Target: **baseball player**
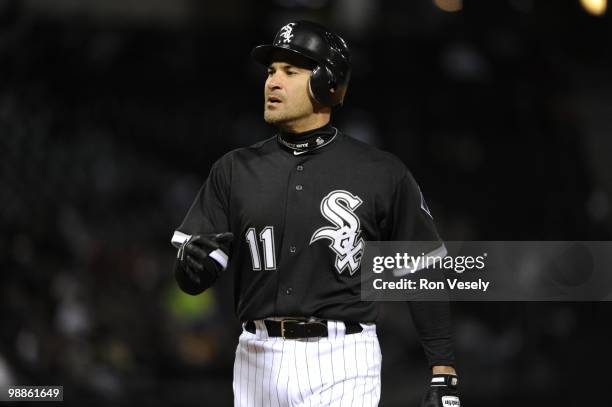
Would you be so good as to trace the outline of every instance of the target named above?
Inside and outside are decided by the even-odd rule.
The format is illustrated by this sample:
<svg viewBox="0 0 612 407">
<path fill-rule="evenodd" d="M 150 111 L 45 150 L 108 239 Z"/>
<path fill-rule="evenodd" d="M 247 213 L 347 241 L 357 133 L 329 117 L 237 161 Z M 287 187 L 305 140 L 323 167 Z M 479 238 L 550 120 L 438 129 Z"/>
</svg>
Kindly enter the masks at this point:
<svg viewBox="0 0 612 407">
<path fill-rule="evenodd" d="M 194 296 L 211 286 L 222 273 L 235 273 L 235 309 L 243 328 L 236 351 L 233 385 L 235 406 L 376 406 L 380 398 L 381 353 L 376 333 L 377 303 L 360 301 L 360 262 L 366 240 L 439 241 L 438 251 L 444 249 L 415 180 L 399 158 L 351 138 L 330 123 L 332 111 L 343 103 L 351 72 L 349 49 L 342 38 L 312 21 L 286 23 L 277 33 L 272 44 L 255 47 L 251 56 L 267 68 L 264 96 L 264 120 L 278 129 L 275 135 L 256 144 L 227 153 L 216 162 L 183 221 L 171 239 L 178 251 L 174 274 L 181 289 Z M 410 309 L 433 374 L 421 406 L 459 406 L 448 302 L 410 302 Z"/>
</svg>

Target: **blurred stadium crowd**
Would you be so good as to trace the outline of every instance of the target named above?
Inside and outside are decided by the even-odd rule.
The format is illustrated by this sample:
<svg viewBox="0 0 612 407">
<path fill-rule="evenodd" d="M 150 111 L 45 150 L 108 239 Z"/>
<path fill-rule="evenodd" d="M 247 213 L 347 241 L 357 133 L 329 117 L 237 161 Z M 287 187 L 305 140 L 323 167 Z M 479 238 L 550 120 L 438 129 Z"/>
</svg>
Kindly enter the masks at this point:
<svg viewBox="0 0 612 407">
<path fill-rule="evenodd" d="M 264 72 L 248 58 L 252 45 L 269 41 L 280 24 L 288 19 L 311 18 L 338 28 L 353 50 L 355 68 L 345 107 L 332 120 L 347 133 L 396 153 L 411 169 L 428 199 L 442 237 L 448 240 L 612 240 L 612 168 L 610 47 L 604 41 L 612 35 L 609 15 L 594 18 L 583 11 L 577 1 L 458 1 L 460 9 L 452 14 L 439 9 L 441 1 L 318 1 L 210 2 L 168 1 L 88 2 L 0 0 L 0 384 L 63 384 L 66 403 L 97 405 L 228 405 L 231 401 L 231 373 L 239 325 L 233 314 L 231 276 L 225 276 L 213 290 L 194 298 L 180 293 L 171 274 L 174 251 L 168 242 L 212 164 L 222 153 L 272 135 L 260 116 Z M 610 358 L 600 352 L 609 339 L 610 307 L 606 304 L 461 304 L 455 304 L 459 365 L 466 405 L 533 405 L 560 400 L 583 407 L 587 376 Z M 386 304 L 378 329 L 384 354 L 382 406 L 415 404 L 428 380 L 425 360 L 403 304 Z"/>
</svg>

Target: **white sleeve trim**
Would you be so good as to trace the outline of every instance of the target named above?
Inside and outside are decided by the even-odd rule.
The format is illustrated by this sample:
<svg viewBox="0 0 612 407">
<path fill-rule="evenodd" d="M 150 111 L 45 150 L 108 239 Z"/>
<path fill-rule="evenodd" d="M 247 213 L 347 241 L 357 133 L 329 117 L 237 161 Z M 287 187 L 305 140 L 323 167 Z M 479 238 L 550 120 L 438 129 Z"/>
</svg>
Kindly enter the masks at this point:
<svg viewBox="0 0 612 407">
<path fill-rule="evenodd" d="M 172 237 L 171 242 L 171 243 L 174 247 L 178 248 L 187 240 L 192 236 L 179 231 L 175 231 Z"/>
<path fill-rule="evenodd" d="M 427 253 L 422 257 L 445 257 L 448 253 L 446 246 L 442 243 L 439 247 Z M 399 277 L 416 272 L 425 268 L 425 262 L 422 262 L 422 264 L 419 268 L 413 269 L 396 269 L 392 272 L 395 277 Z"/>
<path fill-rule="evenodd" d="M 227 254 L 220 249 L 216 249 L 208 255 L 214 260 L 221 266 L 223 270 L 227 269 L 229 259 Z M 171 242 L 175 248 L 179 249 L 184 242 L 191 238 L 192 236 L 179 231 L 175 231 L 172 237 Z"/>
</svg>

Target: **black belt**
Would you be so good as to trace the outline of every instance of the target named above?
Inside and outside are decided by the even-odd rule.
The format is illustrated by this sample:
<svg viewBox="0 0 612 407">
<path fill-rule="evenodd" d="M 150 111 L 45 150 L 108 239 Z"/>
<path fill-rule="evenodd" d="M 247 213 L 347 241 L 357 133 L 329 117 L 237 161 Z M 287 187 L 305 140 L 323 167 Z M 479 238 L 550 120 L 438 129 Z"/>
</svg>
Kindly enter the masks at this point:
<svg viewBox="0 0 612 407">
<path fill-rule="evenodd" d="M 318 337 L 327 337 L 328 333 L 327 320 L 309 322 L 297 320 L 287 319 L 282 321 L 270 320 L 263 320 L 269 337 L 281 337 L 285 339 L 296 339 Z M 358 322 L 343 322 L 345 326 L 345 334 L 352 334 L 362 332 L 363 328 Z M 245 330 L 255 335 L 256 329 L 254 321 L 246 321 Z"/>
</svg>

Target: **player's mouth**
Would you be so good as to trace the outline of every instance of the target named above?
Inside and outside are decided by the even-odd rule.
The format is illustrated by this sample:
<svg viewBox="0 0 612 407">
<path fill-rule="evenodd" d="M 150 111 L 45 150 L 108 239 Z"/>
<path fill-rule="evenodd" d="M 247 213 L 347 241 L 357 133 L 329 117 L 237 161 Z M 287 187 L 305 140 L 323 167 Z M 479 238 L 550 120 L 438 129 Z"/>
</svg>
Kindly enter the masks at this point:
<svg viewBox="0 0 612 407">
<path fill-rule="evenodd" d="M 282 103 L 282 101 L 279 97 L 273 96 L 268 96 L 267 101 L 267 105 L 277 105 L 281 103 Z"/>
</svg>

